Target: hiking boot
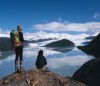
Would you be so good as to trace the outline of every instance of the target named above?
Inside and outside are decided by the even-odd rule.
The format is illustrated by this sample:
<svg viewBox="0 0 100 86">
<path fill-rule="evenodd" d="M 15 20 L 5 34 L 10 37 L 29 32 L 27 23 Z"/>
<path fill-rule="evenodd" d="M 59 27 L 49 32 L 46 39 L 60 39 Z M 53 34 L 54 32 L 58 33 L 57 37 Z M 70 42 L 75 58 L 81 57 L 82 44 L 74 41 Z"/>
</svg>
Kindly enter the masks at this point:
<svg viewBox="0 0 100 86">
<path fill-rule="evenodd" d="M 15 72 L 18 73 L 19 72 L 18 65 L 15 65 Z"/>
<path fill-rule="evenodd" d="M 15 70 L 16 73 L 19 73 L 19 69 L 17 67 Z"/>
<path fill-rule="evenodd" d="M 20 65 L 20 73 L 24 70 L 23 67 L 23 65 Z"/>
</svg>

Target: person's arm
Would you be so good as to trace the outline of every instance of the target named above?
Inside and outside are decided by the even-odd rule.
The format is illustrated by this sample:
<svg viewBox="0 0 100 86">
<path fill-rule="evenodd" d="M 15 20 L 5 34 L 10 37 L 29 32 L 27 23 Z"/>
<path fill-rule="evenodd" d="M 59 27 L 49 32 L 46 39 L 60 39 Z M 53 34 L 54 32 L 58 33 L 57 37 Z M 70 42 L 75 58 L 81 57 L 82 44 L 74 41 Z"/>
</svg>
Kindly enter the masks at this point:
<svg viewBox="0 0 100 86">
<path fill-rule="evenodd" d="M 21 45 L 24 45 L 24 40 L 23 33 L 21 32 L 19 32 L 19 36 L 21 43 Z"/>
<path fill-rule="evenodd" d="M 48 70 L 47 63 L 47 61 L 45 57 L 44 58 L 45 68 L 44 66 L 45 70 Z"/>
<path fill-rule="evenodd" d="M 22 31 L 21 34 L 21 42 L 24 42 L 24 39 Z"/>
<path fill-rule="evenodd" d="M 45 56 L 44 59 L 45 65 L 47 65 L 47 62 Z"/>
</svg>

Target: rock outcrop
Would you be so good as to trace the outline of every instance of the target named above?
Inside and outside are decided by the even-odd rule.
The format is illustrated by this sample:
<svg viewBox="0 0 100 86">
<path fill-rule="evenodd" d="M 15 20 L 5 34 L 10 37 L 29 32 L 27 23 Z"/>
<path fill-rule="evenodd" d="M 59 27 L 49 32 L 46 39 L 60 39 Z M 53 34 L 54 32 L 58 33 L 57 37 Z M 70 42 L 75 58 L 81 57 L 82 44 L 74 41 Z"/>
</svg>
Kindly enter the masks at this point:
<svg viewBox="0 0 100 86">
<path fill-rule="evenodd" d="M 68 79 L 70 78 L 65 78 L 57 75 L 51 72 L 47 72 L 49 71 L 34 69 L 36 70 L 25 71 L 21 73 L 14 73 L 9 76 L 4 78 L 0 80 L 0 86 L 86 86 L 86 85 L 74 80 Z"/>
<path fill-rule="evenodd" d="M 86 53 L 94 56 L 98 59 L 100 59 L 100 33 L 99 33 L 96 38 L 91 41 L 90 42 L 88 45 L 84 46 L 78 46 L 78 48 Z"/>
<path fill-rule="evenodd" d="M 83 65 L 80 69 L 75 72 L 72 78 L 75 80 L 79 81 L 86 84 L 86 85 L 91 86 L 100 86 L 100 60 L 98 59 L 95 59 L 91 60 L 87 62 L 84 64 Z"/>
</svg>

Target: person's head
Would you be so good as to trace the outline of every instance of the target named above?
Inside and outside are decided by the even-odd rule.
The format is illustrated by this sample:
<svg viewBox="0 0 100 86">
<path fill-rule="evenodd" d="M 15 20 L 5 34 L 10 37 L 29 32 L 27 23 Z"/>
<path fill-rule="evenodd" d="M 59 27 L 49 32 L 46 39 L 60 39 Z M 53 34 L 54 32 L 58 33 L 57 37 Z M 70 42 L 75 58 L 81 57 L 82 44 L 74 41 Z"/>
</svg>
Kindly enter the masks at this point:
<svg viewBox="0 0 100 86">
<path fill-rule="evenodd" d="M 22 32 L 22 26 L 20 25 L 17 26 L 17 31 L 20 32 Z"/>
<path fill-rule="evenodd" d="M 43 50 L 39 50 L 38 55 L 43 56 Z"/>
</svg>

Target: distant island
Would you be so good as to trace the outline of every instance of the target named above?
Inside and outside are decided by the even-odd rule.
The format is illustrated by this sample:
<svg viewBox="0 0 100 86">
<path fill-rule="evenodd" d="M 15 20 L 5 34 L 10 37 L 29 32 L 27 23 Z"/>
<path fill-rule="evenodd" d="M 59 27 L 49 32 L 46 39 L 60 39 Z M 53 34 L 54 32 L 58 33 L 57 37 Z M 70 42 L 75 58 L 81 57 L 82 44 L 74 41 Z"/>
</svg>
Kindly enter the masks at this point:
<svg viewBox="0 0 100 86">
<path fill-rule="evenodd" d="M 61 39 L 63 40 L 60 40 L 50 43 L 44 46 L 47 47 L 71 47 L 75 46 L 73 42 L 66 39 Z"/>
<path fill-rule="evenodd" d="M 75 47 L 75 44 L 73 42 L 66 39 L 62 39 L 62 40 L 55 41 L 45 45 L 44 47 L 48 48 L 52 48 L 50 49 L 57 51 L 64 53 L 67 52 L 71 50 Z"/>
</svg>

